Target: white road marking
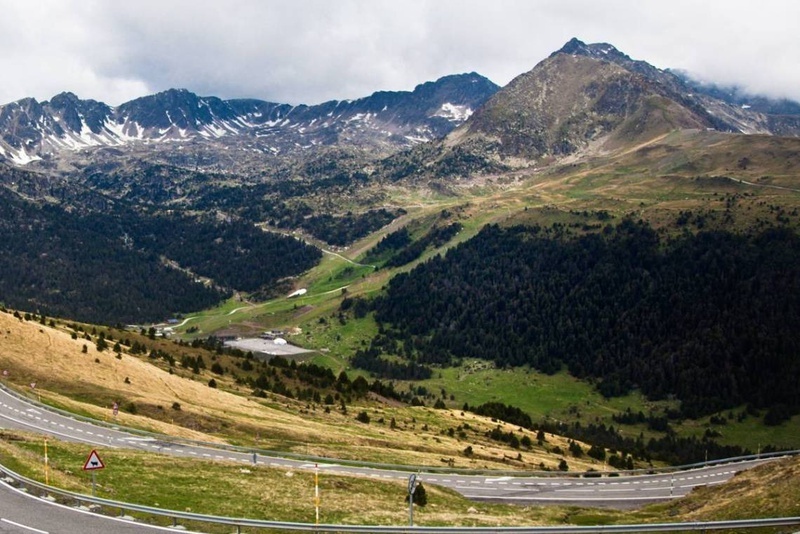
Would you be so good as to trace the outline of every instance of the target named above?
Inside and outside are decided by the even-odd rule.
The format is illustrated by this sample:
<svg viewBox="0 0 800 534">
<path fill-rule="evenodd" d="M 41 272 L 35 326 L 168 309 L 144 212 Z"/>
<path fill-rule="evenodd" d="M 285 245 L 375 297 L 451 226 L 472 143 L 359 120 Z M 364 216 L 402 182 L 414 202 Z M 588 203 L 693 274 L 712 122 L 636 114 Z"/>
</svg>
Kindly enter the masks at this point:
<svg viewBox="0 0 800 534">
<path fill-rule="evenodd" d="M 663 500 L 681 498 L 680 494 L 673 496 L 660 496 L 646 497 L 640 496 L 632 497 L 583 497 L 580 501 L 624 501 L 631 500 L 635 501 L 654 500 Z M 560 501 L 562 502 L 570 500 L 562 497 L 550 497 L 528 496 L 516 497 L 508 496 L 504 496 L 499 499 L 510 501 Z M 465 498 L 479 500 L 488 498 L 484 495 L 473 495 L 463 494 Z"/>
<path fill-rule="evenodd" d="M 35 532 L 41 534 L 50 534 L 46 531 L 38 529 L 9 520 L 5 518 L 0 518 L 0 521 L 17 527 Z"/>
<path fill-rule="evenodd" d="M 499 491 L 501 488 L 496 487 L 492 486 L 485 486 L 480 490 L 483 491 Z M 453 488 L 459 490 L 459 489 L 466 490 L 474 490 L 475 488 L 471 486 L 463 486 L 455 485 L 457 486 L 453 486 Z"/>
<path fill-rule="evenodd" d="M 596 490 L 586 489 L 558 489 L 553 491 L 554 493 L 575 492 L 592 492 L 596 493 Z M 618 489 L 608 489 L 604 490 L 604 493 L 619 492 L 628 492 L 631 490 L 627 489 L 620 488 Z"/>
<path fill-rule="evenodd" d="M 106 446 L 113 448 L 118 448 L 118 447 L 108 444 L 85 438 L 77 438 L 73 436 L 53 430 L 47 430 L 46 432 L 53 435 L 62 437 L 68 441 L 78 439 L 83 442 Z M 2 418 L 12 421 L 21 425 L 27 426 L 36 429 L 41 429 L 33 423 L 14 418 L 3 414 Z"/>
<path fill-rule="evenodd" d="M 681 488 L 690 488 L 708 486 L 723 484 L 726 481 L 713 481 L 715 482 L 705 483 L 700 483 L 678 486 Z"/>
</svg>

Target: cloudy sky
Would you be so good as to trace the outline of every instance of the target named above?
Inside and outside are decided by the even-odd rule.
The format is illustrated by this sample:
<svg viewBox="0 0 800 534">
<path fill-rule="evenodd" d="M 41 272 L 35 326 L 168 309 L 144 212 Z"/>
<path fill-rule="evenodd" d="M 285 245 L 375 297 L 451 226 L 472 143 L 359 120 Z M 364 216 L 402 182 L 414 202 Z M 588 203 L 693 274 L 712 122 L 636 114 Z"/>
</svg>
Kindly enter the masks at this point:
<svg viewBox="0 0 800 534">
<path fill-rule="evenodd" d="M 659 67 L 684 69 L 705 80 L 739 84 L 758 92 L 800 100 L 800 3 L 795 0 L 700 0 L 216 0 L 0 0 L 0 104 L 31 96 L 43 101 L 64 90 L 114 105 L 169 88 L 185 88 L 199 94 L 233 98 L 248 97 L 293 104 L 362 97 L 378 90 L 412 90 L 416 84 L 450 74 L 475 71 L 502 85 L 529 69 L 574 36 L 586 42 L 609 42 L 635 59 L 643 59 Z"/>
</svg>

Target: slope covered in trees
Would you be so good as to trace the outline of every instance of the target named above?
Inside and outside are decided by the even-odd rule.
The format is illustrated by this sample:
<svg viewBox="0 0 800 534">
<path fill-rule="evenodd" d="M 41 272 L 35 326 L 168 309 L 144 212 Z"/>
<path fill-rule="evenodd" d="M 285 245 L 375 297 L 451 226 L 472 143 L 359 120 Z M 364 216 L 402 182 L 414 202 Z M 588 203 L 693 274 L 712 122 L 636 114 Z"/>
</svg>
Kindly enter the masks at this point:
<svg viewBox="0 0 800 534">
<path fill-rule="evenodd" d="M 253 290 L 287 276 L 297 274 L 314 265 L 320 256 L 319 251 L 292 238 L 267 234 L 248 224 L 192 219 L 178 216 L 156 217 L 119 208 L 115 215 L 77 215 L 54 206 L 29 203 L 1 188 L 0 199 L 4 209 L 0 211 L 0 303 L 19 309 L 107 324 L 160 320 L 177 313 L 193 311 L 211 306 L 227 296 L 230 289 Z M 211 278 L 225 289 L 216 289 L 197 282 L 183 271 L 165 266 L 165 258 L 176 261 L 181 267 Z"/>
<path fill-rule="evenodd" d="M 207 217 L 198 219 L 179 215 L 144 217 L 131 215 L 114 220 L 117 226 L 116 231 L 132 241 L 133 247 L 151 250 L 174 261 L 195 273 L 213 279 L 216 284 L 236 290 L 252 292 L 281 278 L 298 274 L 314 266 L 321 257 L 321 251 L 293 238 L 262 231 L 251 223 L 239 220 L 219 221 Z M 110 223 L 107 216 L 99 216 L 106 225 Z"/>
<path fill-rule="evenodd" d="M 385 267 L 399 267 L 415 261 L 430 247 L 441 247 L 449 241 L 462 229 L 462 225 L 457 222 L 442 226 L 434 226 L 414 242 L 406 226 L 385 236 L 365 257 L 364 261 L 371 262 L 383 262 Z"/>
<path fill-rule="evenodd" d="M 126 323 L 149 319 L 162 319 L 169 314 L 203 308 L 214 304 L 223 296 L 217 291 L 194 282 L 184 274 L 163 265 L 154 253 L 126 248 L 121 240 L 109 238 L 102 226 L 84 224 L 84 219 L 51 206 L 38 207 L 16 200 L 13 195 L 2 192 L 3 209 L 0 218 L 0 302 L 12 307 L 93 322 Z"/>
<path fill-rule="evenodd" d="M 366 352 L 377 358 L 384 353 L 403 355 L 419 364 L 448 364 L 459 358 L 485 358 L 504 366 L 528 365 L 552 373 L 565 365 L 577 377 L 595 379 L 601 392 L 612 397 L 638 387 L 651 398 L 679 397 L 685 415 L 694 416 L 745 403 L 770 408 L 774 422 L 800 410 L 800 393 L 796 386 L 800 377 L 800 237 L 786 230 L 771 230 L 753 237 L 720 232 L 689 234 L 664 243 L 650 227 L 627 220 L 615 228 L 569 240 L 542 236 L 539 228 L 488 226 L 471 240 L 391 280 L 386 295 L 373 304 L 384 334 Z"/>
</svg>

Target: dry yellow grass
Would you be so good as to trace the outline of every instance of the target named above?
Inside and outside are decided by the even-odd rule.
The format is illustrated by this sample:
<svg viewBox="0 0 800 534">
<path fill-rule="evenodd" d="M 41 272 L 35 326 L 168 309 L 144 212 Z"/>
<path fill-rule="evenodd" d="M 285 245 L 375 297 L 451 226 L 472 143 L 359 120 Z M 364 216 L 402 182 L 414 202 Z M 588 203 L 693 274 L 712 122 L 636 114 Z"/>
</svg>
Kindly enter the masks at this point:
<svg viewBox="0 0 800 534">
<path fill-rule="evenodd" d="M 793 517 L 800 516 L 800 458 L 794 457 L 763 465 L 737 474 L 723 486 L 709 486 L 695 489 L 689 496 L 668 506 L 669 516 L 678 515 L 686 521 L 708 521 L 730 519 L 751 519 L 769 517 Z"/>
<path fill-rule="evenodd" d="M 134 403 L 140 412 L 160 415 L 157 419 L 119 411 L 119 424 L 139 427 L 178 436 L 209 441 L 234 439 L 237 443 L 254 444 L 265 449 L 288 450 L 298 453 L 358 460 L 419 465 L 506 469 L 538 469 L 541 462 L 550 469 L 556 467 L 562 457 L 543 448 L 519 451 L 488 440 L 483 434 L 498 424 L 473 414 L 449 410 L 389 406 L 371 402 L 363 406 L 349 406 L 347 415 L 334 408 L 327 414 L 323 409 L 276 396 L 264 401 L 249 397 L 227 378 L 215 377 L 222 387 L 216 389 L 206 386 L 210 375 L 201 375 L 195 380 L 172 374 L 142 358 L 123 353 L 119 359 L 111 350 L 98 352 L 93 341 L 72 338 L 68 329 L 18 319 L 9 313 L 0 313 L 0 368 L 10 370 L 9 382 L 30 393 L 29 383 L 34 382 L 42 399 L 107 421 L 111 416 L 111 404 L 116 401 L 122 405 Z M 603 469 L 589 459 L 568 458 L 571 470 Z M 373 423 L 366 425 L 356 422 L 353 417 L 363 409 L 370 413 Z M 546 447 L 567 449 L 566 440 L 550 435 Z M 525 432 L 511 425 L 500 424 L 504 432 L 513 431 L 521 437 Z M 463 426 L 469 429 L 461 436 L 448 434 L 448 430 Z M 81 402 L 82 398 L 103 399 L 105 406 Z M 469 458 L 462 453 L 470 444 L 475 454 Z M 215 430 L 214 434 L 198 432 L 197 428 Z M 398 423 L 394 430 L 388 424 L 393 417 Z M 180 403 L 180 411 L 171 410 L 173 403 Z"/>
</svg>

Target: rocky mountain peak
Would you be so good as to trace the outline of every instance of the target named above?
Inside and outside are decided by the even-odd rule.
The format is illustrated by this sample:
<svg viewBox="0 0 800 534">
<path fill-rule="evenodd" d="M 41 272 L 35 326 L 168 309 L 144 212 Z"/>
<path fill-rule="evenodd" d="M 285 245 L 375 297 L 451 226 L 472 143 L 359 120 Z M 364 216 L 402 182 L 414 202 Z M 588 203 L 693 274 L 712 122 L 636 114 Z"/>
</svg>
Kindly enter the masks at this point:
<svg viewBox="0 0 800 534">
<path fill-rule="evenodd" d="M 613 58 L 620 56 L 630 59 L 624 54 L 623 54 L 612 45 L 607 43 L 601 43 L 587 44 L 576 38 L 572 38 L 560 49 L 552 53 L 551 57 L 557 54 L 581 55 L 598 59 L 608 59 L 609 56 Z"/>
<path fill-rule="evenodd" d="M 517 77 L 495 94 L 461 127 L 452 132 L 438 147 L 436 161 L 421 164 L 437 175 L 465 175 L 484 172 L 492 173 L 509 166 L 539 164 L 583 150 L 591 145 L 597 150 L 610 150 L 649 140 L 674 130 L 689 129 L 749 133 L 800 134 L 800 121 L 755 113 L 740 105 L 736 106 L 697 92 L 672 73 L 640 60 L 635 60 L 608 43 L 587 44 L 574 38 L 529 71 Z"/>
<path fill-rule="evenodd" d="M 106 104 L 92 100 L 82 100 L 72 92 L 62 92 L 51 99 L 43 105 L 56 119 L 63 127 L 72 132 L 80 134 L 86 128 L 94 134 L 99 134 L 112 113 L 112 109 Z"/>
<path fill-rule="evenodd" d="M 134 122 L 144 129 L 153 128 L 164 130 L 173 127 L 183 130 L 197 130 L 201 127 L 213 123 L 216 118 L 223 120 L 234 118 L 235 114 L 223 101 L 215 97 L 207 97 L 203 98 L 185 89 L 170 89 L 159 93 L 139 98 L 124 104 L 118 108 L 119 114 L 126 119 Z"/>
</svg>

